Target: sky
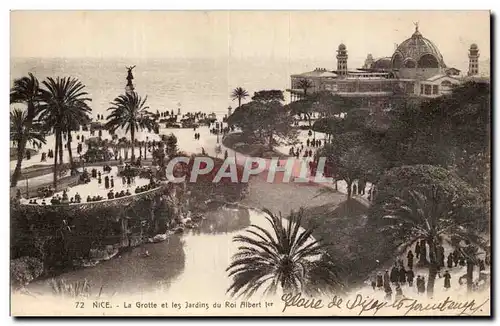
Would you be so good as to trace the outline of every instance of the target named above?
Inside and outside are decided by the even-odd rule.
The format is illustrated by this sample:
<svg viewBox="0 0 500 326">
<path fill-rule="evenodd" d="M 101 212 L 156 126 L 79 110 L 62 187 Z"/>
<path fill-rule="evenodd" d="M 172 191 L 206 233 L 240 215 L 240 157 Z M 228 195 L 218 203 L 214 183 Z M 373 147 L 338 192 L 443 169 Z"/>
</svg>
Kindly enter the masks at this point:
<svg viewBox="0 0 500 326">
<path fill-rule="evenodd" d="M 468 61 L 467 50 L 471 43 L 478 44 L 482 60 L 490 58 L 490 17 L 488 11 L 204 11 L 12 11 L 11 16 L 11 57 L 63 57 L 67 58 L 84 57 L 111 58 L 217 58 L 230 56 L 236 58 L 248 58 L 304 60 L 312 58 L 323 60 L 334 57 L 339 43 L 346 44 L 350 58 L 365 58 L 369 52 L 375 57 L 391 56 L 395 48 L 395 43 L 401 43 L 412 35 L 415 29 L 414 22 L 418 22 L 420 33 L 438 46 L 447 63 Z"/>
</svg>

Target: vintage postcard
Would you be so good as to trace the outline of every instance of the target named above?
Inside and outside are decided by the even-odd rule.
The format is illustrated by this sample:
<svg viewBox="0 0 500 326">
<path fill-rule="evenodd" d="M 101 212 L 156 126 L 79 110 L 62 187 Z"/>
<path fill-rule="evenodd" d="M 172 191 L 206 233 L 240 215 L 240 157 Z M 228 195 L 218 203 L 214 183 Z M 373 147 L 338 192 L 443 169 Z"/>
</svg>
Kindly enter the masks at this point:
<svg viewBox="0 0 500 326">
<path fill-rule="evenodd" d="M 490 316 L 491 292 L 491 166 L 490 11 L 11 11 L 10 138 L 10 263 L 11 315 L 16 316 L 452 316 Z"/>
</svg>

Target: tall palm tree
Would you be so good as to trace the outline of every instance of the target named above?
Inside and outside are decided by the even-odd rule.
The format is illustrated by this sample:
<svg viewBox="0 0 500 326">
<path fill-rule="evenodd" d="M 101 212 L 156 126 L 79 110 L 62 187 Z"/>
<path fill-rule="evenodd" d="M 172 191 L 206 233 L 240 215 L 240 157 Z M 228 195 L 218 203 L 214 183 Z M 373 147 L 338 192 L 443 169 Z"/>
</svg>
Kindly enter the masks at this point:
<svg viewBox="0 0 500 326">
<path fill-rule="evenodd" d="M 241 103 L 242 99 L 244 99 L 249 96 L 248 92 L 244 89 L 242 87 L 238 87 L 234 89 L 231 95 L 231 99 L 234 100 L 238 99 L 238 108 L 241 107 Z"/>
<path fill-rule="evenodd" d="M 400 234 L 402 239 L 404 239 L 403 248 L 407 248 L 420 240 L 425 240 L 429 248 L 429 259 L 430 257 L 427 291 L 428 295 L 432 297 L 434 289 L 435 278 L 439 269 L 439 264 L 437 254 L 437 248 L 442 241 L 447 241 L 454 245 L 450 239 L 456 239 L 477 245 L 483 247 L 484 241 L 472 231 L 471 225 L 464 222 L 460 223 L 459 210 L 456 209 L 453 196 L 445 194 L 436 187 L 426 191 L 409 190 L 404 192 L 402 197 L 397 197 L 385 206 L 385 213 L 384 218 L 392 222 L 381 229 L 384 231 L 389 231 L 393 234 Z"/>
<path fill-rule="evenodd" d="M 135 132 L 146 128 L 149 131 L 153 130 L 156 125 L 152 114 L 148 111 L 149 107 L 145 105 L 147 99 L 147 95 L 143 100 L 135 91 L 124 95 L 117 96 L 111 104 L 113 106 L 107 109 L 112 112 L 106 119 L 108 120 L 105 126 L 109 131 L 114 132 L 119 128 L 125 128 L 126 133 L 130 132 L 132 149 L 131 161 L 135 159 Z"/>
<path fill-rule="evenodd" d="M 27 120 L 27 114 L 25 111 L 18 109 L 14 109 L 10 114 L 10 140 L 14 142 L 17 148 L 17 154 L 18 158 L 24 155 L 25 147 L 23 151 L 21 144 L 25 141 L 25 144 L 35 145 L 46 144 L 45 136 L 42 132 L 38 131 L 30 130 L 26 128 Z"/>
<path fill-rule="evenodd" d="M 304 98 L 308 97 L 307 96 L 307 93 L 308 89 L 312 88 L 313 85 L 312 84 L 308 79 L 300 79 L 298 83 L 298 88 L 302 89 L 304 92 Z"/>
<path fill-rule="evenodd" d="M 27 105 L 27 112 L 24 123 L 24 130 L 23 135 L 29 135 L 31 131 L 33 121 L 39 113 L 39 106 L 41 99 L 41 93 L 38 80 L 33 74 L 29 73 L 29 76 L 20 78 L 15 80 L 10 92 L 10 103 L 22 103 Z M 22 161 L 25 155 L 18 155 L 15 169 L 11 179 L 11 185 L 12 187 L 16 186 L 21 173 Z M 24 153 L 27 140 L 23 139 L 20 139 L 18 145 L 18 152 Z"/>
<path fill-rule="evenodd" d="M 42 96 L 44 104 L 41 107 L 40 120 L 44 122 L 46 126 L 54 131 L 55 137 L 54 173 L 53 186 L 57 190 L 57 178 L 58 168 L 57 155 L 59 152 L 61 160 L 63 146 L 62 139 L 62 135 L 66 133 L 70 139 L 72 127 L 88 123 L 91 110 L 87 103 L 92 100 L 87 97 L 88 93 L 84 91 L 85 85 L 80 82 L 77 78 L 67 77 L 53 79 L 50 77 L 42 83 L 46 89 L 42 89 Z M 71 140 L 69 140 L 68 147 L 71 147 Z"/>
<path fill-rule="evenodd" d="M 328 293 L 332 291 L 342 289 L 336 269 L 331 261 L 327 259 L 324 251 L 325 245 L 311 237 L 312 230 L 301 229 L 301 223 L 303 212 L 293 213 L 289 216 L 285 227 L 281 215 L 277 216 L 265 209 L 266 217 L 272 228 L 271 233 L 261 227 L 253 225 L 246 231 L 248 235 L 238 235 L 232 240 L 241 244 L 227 269 L 229 276 L 233 278 L 232 284 L 227 291 L 233 296 L 241 296 L 250 297 L 260 289 L 264 289 L 264 294 L 276 294 L 279 287 L 286 293 L 293 291 L 300 291 L 308 293 Z"/>
</svg>

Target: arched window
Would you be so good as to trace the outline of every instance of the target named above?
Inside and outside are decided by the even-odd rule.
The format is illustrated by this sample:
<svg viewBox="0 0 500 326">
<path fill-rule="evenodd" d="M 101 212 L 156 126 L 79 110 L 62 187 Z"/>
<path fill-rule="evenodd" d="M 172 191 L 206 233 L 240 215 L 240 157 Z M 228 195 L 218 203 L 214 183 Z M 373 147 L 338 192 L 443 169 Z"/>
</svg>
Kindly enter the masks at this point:
<svg viewBox="0 0 500 326">
<path fill-rule="evenodd" d="M 407 68 L 416 68 L 416 62 L 414 60 L 410 59 L 409 59 L 404 62 L 404 67 Z"/>
<path fill-rule="evenodd" d="M 442 82 L 441 85 L 441 86 L 446 87 L 451 87 L 452 85 L 452 83 L 448 80 L 446 80 Z"/>
<path fill-rule="evenodd" d="M 402 67 L 403 58 L 402 58 L 401 54 L 397 53 L 393 56 L 392 65 L 392 67 L 396 69 L 398 69 Z"/>
<path fill-rule="evenodd" d="M 425 54 L 420 58 L 418 62 L 418 66 L 421 68 L 437 68 L 440 66 L 439 65 L 438 61 L 434 55 L 430 54 Z"/>
</svg>

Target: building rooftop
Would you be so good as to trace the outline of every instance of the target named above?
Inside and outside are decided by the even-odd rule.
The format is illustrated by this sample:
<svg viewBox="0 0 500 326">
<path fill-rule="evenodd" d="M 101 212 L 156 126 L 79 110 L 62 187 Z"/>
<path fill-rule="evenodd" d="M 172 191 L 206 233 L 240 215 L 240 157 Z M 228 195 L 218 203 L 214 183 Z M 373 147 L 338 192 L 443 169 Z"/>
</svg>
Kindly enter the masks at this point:
<svg viewBox="0 0 500 326">
<path fill-rule="evenodd" d="M 298 74 L 292 75 L 294 77 L 337 77 L 337 74 L 333 72 L 327 70 L 323 68 L 318 68 L 312 71 Z"/>
<path fill-rule="evenodd" d="M 435 81 L 445 77 L 454 79 L 458 79 L 453 76 L 448 75 L 444 74 L 437 74 L 439 75 L 435 75 L 427 79 L 426 81 Z"/>
</svg>

